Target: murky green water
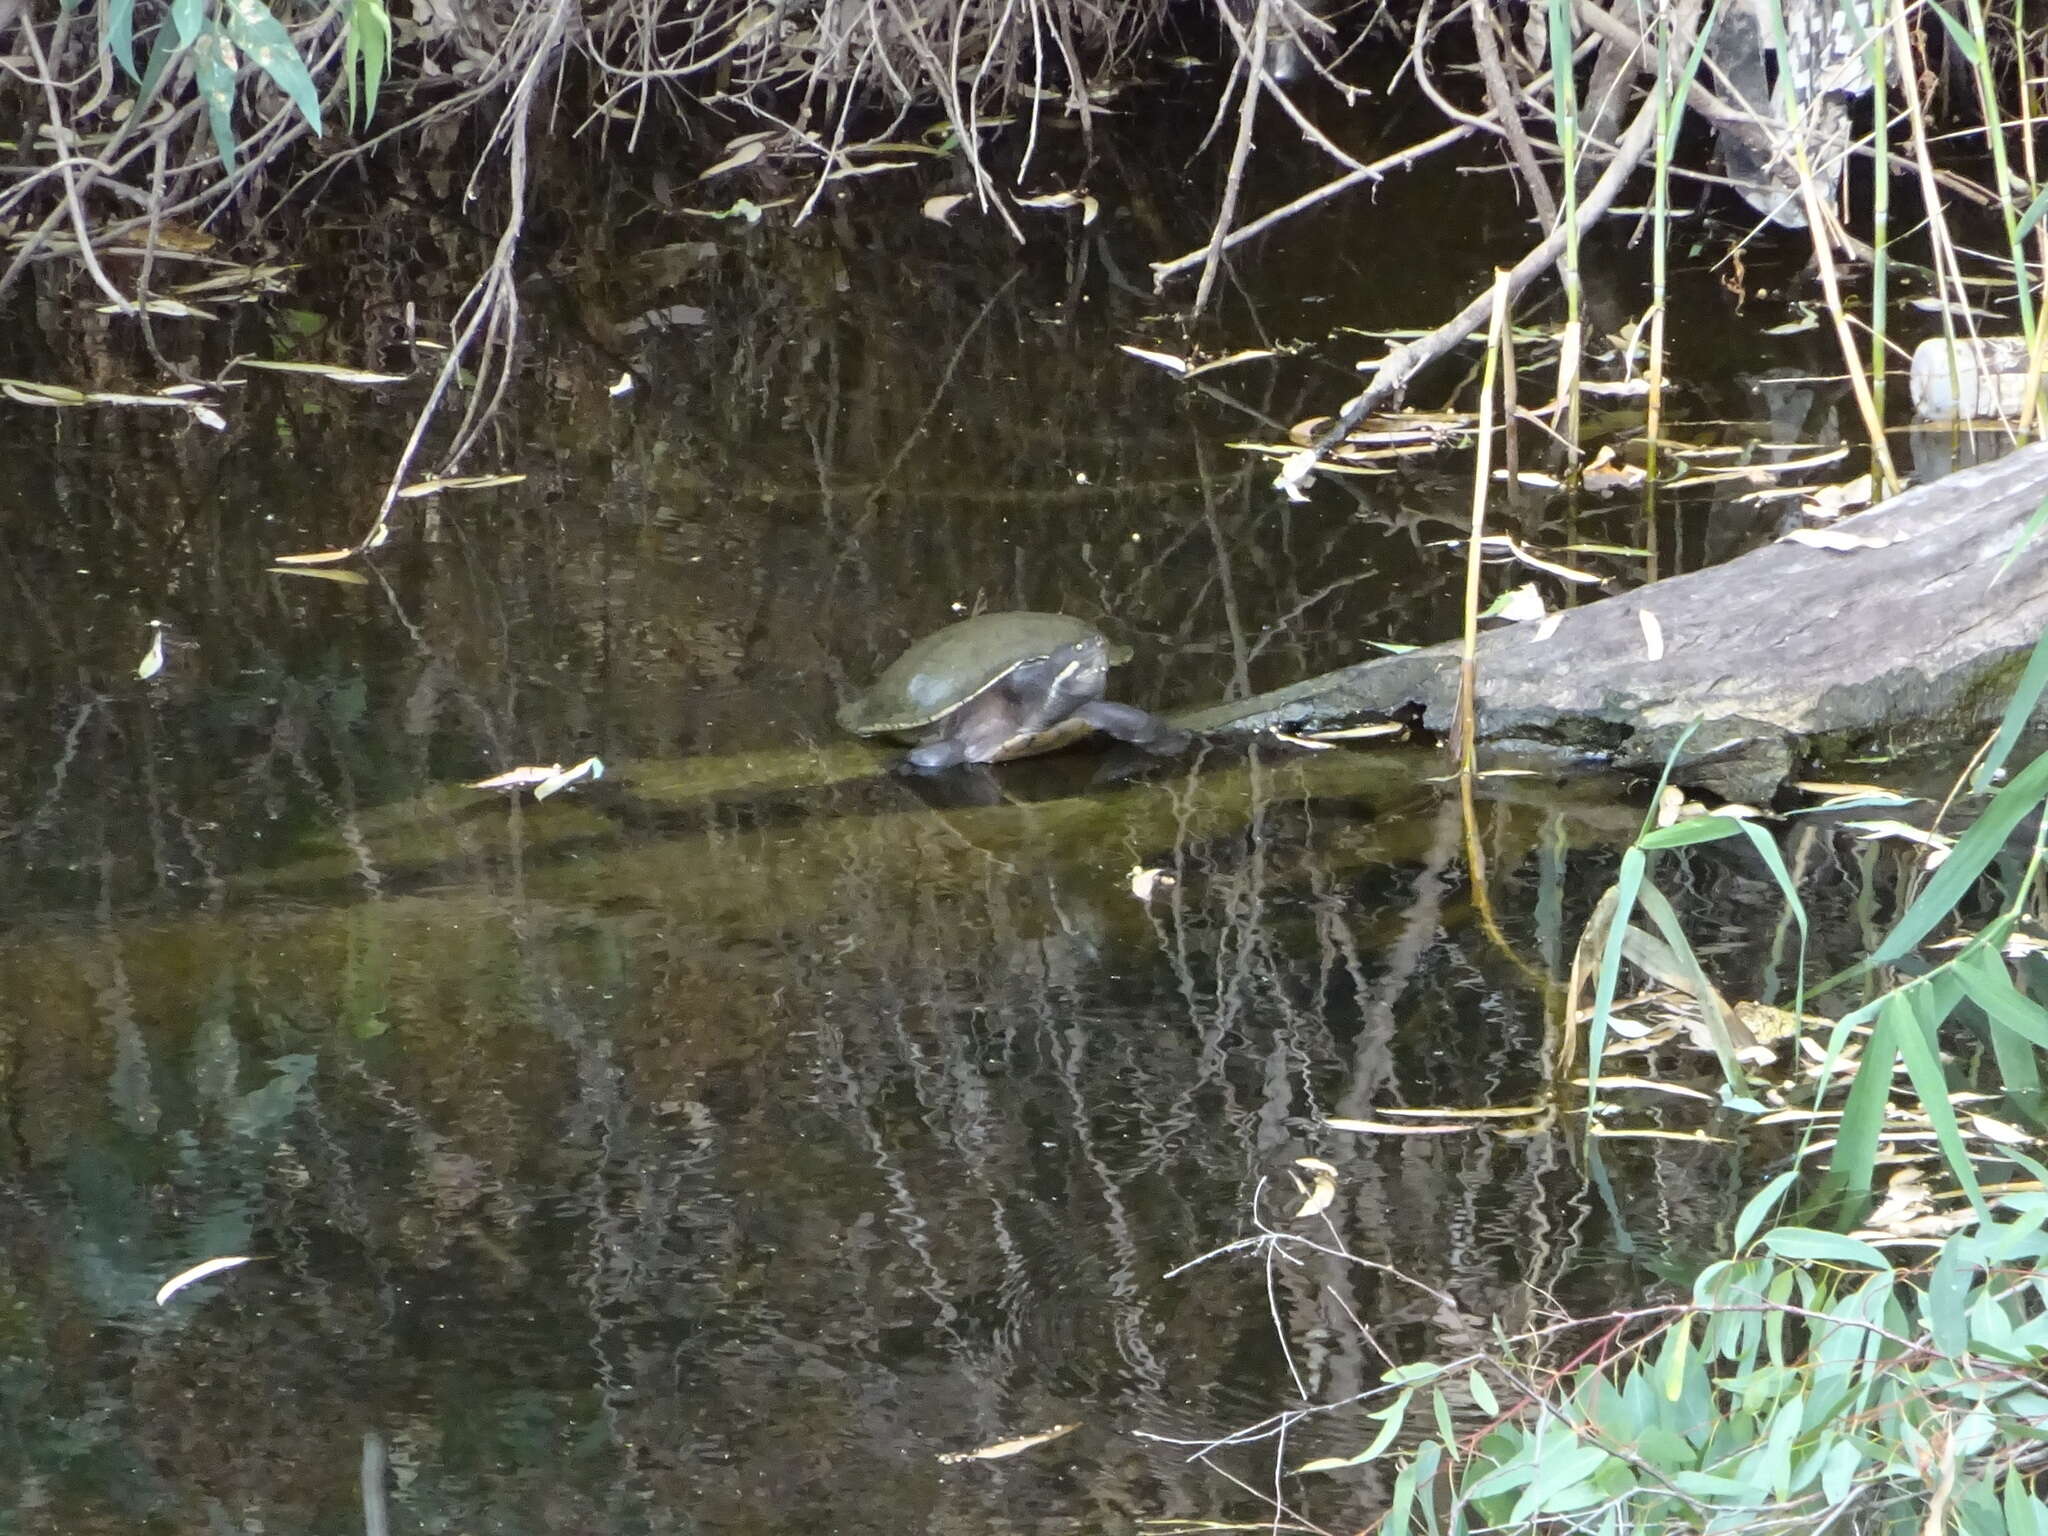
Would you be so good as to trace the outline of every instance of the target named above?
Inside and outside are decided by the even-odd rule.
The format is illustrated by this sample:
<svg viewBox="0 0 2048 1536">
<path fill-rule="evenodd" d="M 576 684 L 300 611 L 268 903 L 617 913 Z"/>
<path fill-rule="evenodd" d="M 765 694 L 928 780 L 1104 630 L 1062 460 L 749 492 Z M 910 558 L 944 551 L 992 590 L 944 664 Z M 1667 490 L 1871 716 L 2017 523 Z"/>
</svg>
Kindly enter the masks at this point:
<svg viewBox="0 0 2048 1536">
<path fill-rule="evenodd" d="M 1532 1278 L 1577 1295 L 1634 1293 L 1662 1254 L 1711 1242 L 1744 1177 L 1736 1145 L 1620 1151 L 1596 1195 L 1567 1132 L 1369 1141 L 1319 1124 L 1389 1106 L 1523 1101 L 1540 1086 L 1546 991 L 1637 812 L 1593 794 L 1511 785 L 1482 814 L 1506 950 L 1475 920 L 1458 835 L 1425 755 L 1220 748 L 1165 762 L 1082 752 L 951 784 L 905 782 L 830 729 L 833 705 L 910 637 L 975 607 L 1066 608 L 1136 645 L 1119 694 L 1152 708 L 1194 704 L 1445 633 L 1463 466 L 1445 458 L 1285 504 L 1231 442 L 1328 407 L 1355 346 L 1179 385 L 1114 348 L 1179 340 L 1168 311 L 1113 281 L 1203 222 L 1166 179 L 1126 183 L 1102 227 L 1017 251 L 991 231 L 923 225 L 884 198 L 781 235 L 604 216 L 630 200 L 612 185 L 557 213 L 618 244 L 535 253 L 535 349 L 476 469 L 522 471 L 522 486 L 411 504 L 360 586 L 268 572 L 271 558 L 357 538 L 420 396 L 257 376 L 228 395 L 224 434 L 136 413 L 9 409 L 0 574 L 8 589 L 1 814 L 0 1520 L 21 1531 L 358 1530 L 366 1454 L 399 1530 L 1132 1530 L 1145 1518 L 1259 1515 L 1246 1491 L 1190 1460 L 1192 1446 L 1294 1405 L 1345 1400 L 1385 1366 L 1473 1335 Z M 1277 267 L 1322 278 L 1274 302 L 1290 333 L 1433 316 L 1459 273 L 1364 254 L 1402 233 L 1325 224 Z M 1242 1254 L 1167 1273 L 1295 1208 L 1289 1161 L 1312 1152 L 1342 1173 L 1324 1237 L 1432 1289 L 1325 1255 L 1298 1266 Z M 346 303 L 305 282 L 278 303 L 328 314 L 320 356 L 406 367 L 395 307 L 419 269 L 364 264 Z M 120 378 L 135 339 L 54 329 L 17 336 L 9 372 Z M 1690 907 L 1730 926 L 1770 908 L 1755 870 L 1711 850 L 1685 856 Z M 538 807 L 459 788 L 485 772 L 599 754 L 613 772 Z M 274 308 L 163 336 L 176 356 L 276 355 L 286 328 Z M 705 323 L 619 343 L 576 319 L 696 304 Z M 1283 1486 L 1326 1522 L 1366 1523 L 1376 1481 Z M 1283 1460 L 1357 1447 L 1355 1411 L 1294 1429 Z M 1071 1436 L 1003 1461 L 943 1465 L 936 1457 L 1072 1422 Z M 154 1304 L 170 1274 L 221 1253 L 258 1261 Z M 1665 544 L 1682 558 L 1728 541 L 1727 524 L 1678 523 Z M 1259 1489 L 1271 1485 L 1275 1443 L 1218 1457 Z M 1258 315 L 1234 298 L 1213 345 L 1255 340 Z M 153 618 L 168 625 L 166 668 L 138 681 Z M 1591 510 L 1585 531 L 1627 541 L 1627 511 Z M 1139 867 L 1177 876 L 1143 901 L 1129 883 Z M 614 400 L 622 343 L 643 382 Z M 1740 940 L 1769 961 L 1769 921 Z"/>
</svg>

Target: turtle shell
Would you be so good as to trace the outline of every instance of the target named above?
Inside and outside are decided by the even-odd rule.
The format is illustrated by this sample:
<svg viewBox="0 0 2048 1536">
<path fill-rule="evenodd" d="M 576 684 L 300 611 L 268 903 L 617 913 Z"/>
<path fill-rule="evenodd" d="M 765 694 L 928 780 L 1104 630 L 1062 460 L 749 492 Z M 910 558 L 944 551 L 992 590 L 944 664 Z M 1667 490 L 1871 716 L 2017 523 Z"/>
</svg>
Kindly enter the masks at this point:
<svg viewBox="0 0 2048 1536">
<path fill-rule="evenodd" d="M 841 728 L 861 736 L 906 735 L 933 725 L 995 685 L 1020 666 L 1043 660 L 1062 648 L 1091 641 L 1110 644 L 1094 626 L 1063 614 L 1014 611 L 985 614 L 953 624 L 914 644 L 868 687 L 841 708 L 836 717 Z"/>
</svg>

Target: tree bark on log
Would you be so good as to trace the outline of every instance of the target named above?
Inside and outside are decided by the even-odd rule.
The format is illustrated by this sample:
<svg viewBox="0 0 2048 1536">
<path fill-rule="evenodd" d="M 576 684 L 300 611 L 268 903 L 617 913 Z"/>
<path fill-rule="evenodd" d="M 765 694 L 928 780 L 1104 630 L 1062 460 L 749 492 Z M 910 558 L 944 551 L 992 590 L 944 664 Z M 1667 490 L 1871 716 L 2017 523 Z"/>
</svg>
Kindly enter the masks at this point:
<svg viewBox="0 0 2048 1536">
<path fill-rule="evenodd" d="M 1478 733 L 1492 759 L 1657 771 L 1696 722 L 1676 766 L 1678 781 L 1742 801 L 1767 799 L 1806 748 L 1901 747 L 1960 737 L 2001 715 L 2026 655 L 2048 627 L 2048 530 L 2028 527 L 2048 502 L 2048 444 L 1918 487 L 1832 526 L 1871 544 L 1841 553 L 1782 540 L 1714 568 L 1668 579 L 1567 612 L 1546 639 L 1527 623 L 1486 633 L 1478 644 Z M 1265 694 L 1180 715 L 1175 723 L 1206 734 L 1313 729 L 1418 712 L 1426 730 L 1448 732 L 1457 694 L 1458 647 L 1452 643 L 1356 665 Z M 1662 656 L 1654 656 L 1646 614 L 1661 637 Z"/>
</svg>

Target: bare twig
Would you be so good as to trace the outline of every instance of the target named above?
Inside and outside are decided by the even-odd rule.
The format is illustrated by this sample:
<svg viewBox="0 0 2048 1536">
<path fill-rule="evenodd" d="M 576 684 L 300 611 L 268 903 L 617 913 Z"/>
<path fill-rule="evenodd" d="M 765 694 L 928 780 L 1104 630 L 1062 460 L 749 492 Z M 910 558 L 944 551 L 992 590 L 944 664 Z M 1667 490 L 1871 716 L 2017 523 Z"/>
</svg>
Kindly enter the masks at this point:
<svg viewBox="0 0 2048 1536">
<path fill-rule="evenodd" d="M 1490 104 L 1543 228 L 1553 227 L 1557 221 L 1557 208 L 1515 104 L 1515 93 L 1507 78 L 1495 31 L 1498 17 L 1489 0 L 1474 0 L 1469 8 L 1476 47 Z"/>
<path fill-rule="evenodd" d="M 1382 179 L 1388 171 L 1405 168 L 1470 136 L 1476 129 L 1460 124 L 1337 178 L 1235 229 L 1223 240 L 1221 248 L 1226 251 L 1265 232 L 1276 225 L 1363 182 Z M 1168 280 L 1202 263 L 1207 258 L 1207 247 L 1152 265 L 1155 290 L 1161 289 Z"/>
<path fill-rule="evenodd" d="M 1321 459 L 1375 409 L 1396 395 L 1417 372 L 1467 340 L 1485 320 L 1495 300 L 1491 288 L 1430 334 L 1392 349 L 1377 365 L 1367 388 L 1343 407 L 1333 424 L 1306 449 L 1287 461 L 1277 483 L 1294 490 L 1304 483 Z M 1645 100 L 1609 164 L 1579 206 L 1577 226 L 1581 234 L 1603 218 L 1648 150 L 1658 122 L 1657 102 L 1653 96 Z M 1506 274 L 1507 300 L 1511 303 L 1532 280 L 1555 265 L 1566 246 L 1567 227 L 1561 223 Z"/>
</svg>

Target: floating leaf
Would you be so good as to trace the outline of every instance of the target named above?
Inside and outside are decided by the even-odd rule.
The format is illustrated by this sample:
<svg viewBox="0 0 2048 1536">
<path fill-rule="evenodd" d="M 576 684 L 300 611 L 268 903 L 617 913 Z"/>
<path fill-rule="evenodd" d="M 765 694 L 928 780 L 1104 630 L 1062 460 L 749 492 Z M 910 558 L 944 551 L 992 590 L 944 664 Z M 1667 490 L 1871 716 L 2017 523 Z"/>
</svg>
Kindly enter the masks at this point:
<svg viewBox="0 0 2048 1536">
<path fill-rule="evenodd" d="M 1425 1135 L 1461 1132 L 1480 1128 L 1478 1122 L 1439 1122 L 1427 1124 L 1408 1124 L 1345 1118 L 1328 1118 L 1322 1124 L 1333 1130 L 1366 1134 Z"/>
<path fill-rule="evenodd" d="M 1895 819 L 1877 819 L 1865 821 L 1850 821 L 1842 823 L 1844 829 L 1856 831 L 1866 840 L 1899 840 L 1945 852 L 1954 846 L 1954 840 L 1941 834 L 1923 829 Z"/>
<path fill-rule="evenodd" d="M 1302 1204 L 1293 1214 L 1293 1218 L 1298 1220 L 1321 1214 L 1332 1204 L 1338 1183 L 1338 1171 L 1335 1166 L 1324 1160 L 1311 1157 L 1295 1158 L 1295 1166 L 1305 1169 L 1313 1175 L 1313 1183 Z"/>
<path fill-rule="evenodd" d="M 557 772 L 534 786 L 534 797 L 537 801 L 547 799 L 562 789 L 585 779 L 593 781 L 602 778 L 605 770 L 601 759 L 592 756 L 568 768 Z"/>
<path fill-rule="evenodd" d="M 1068 191 L 1058 191 L 1016 199 L 1018 207 L 1034 209 L 1063 209 L 1077 207 L 1082 209 L 1084 225 L 1093 224 L 1099 213 L 1099 202 L 1091 194 Z"/>
<path fill-rule="evenodd" d="M 277 563 L 267 567 L 268 573 L 325 580 L 339 584 L 363 586 L 368 586 L 368 578 L 359 572 L 350 570 L 323 568 L 305 565 L 292 565 Z M 353 551 L 338 552 L 345 556 Z"/>
<path fill-rule="evenodd" d="M 1548 611 L 1541 594 L 1533 583 L 1526 583 L 1502 593 L 1479 617 L 1498 617 L 1514 622 L 1528 622 L 1543 618 Z"/>
<path fill-rule="evenodd" d="M 162 671 L 165 661 L 163 629 L 160 621 L 150 621 L 154 632 L 150 648 L 136 669 L 136 676 L 142 680 L 151 679 Z"/>
<path fill-rule="evenodd" d="M 742 196 L 724 210 L 689 208 L 682 210 L 696 216 L 720 220 L 739 218 L 752 225 L 758 224 L 767 210 L 788 205 L 797 201 L 793 198 L 783 198 L 760 204 Z"/>
<path fill-rule="evenodd" d="M 970 1451 L 941 1453 L 936 1458 L 940 1463 L 950 1465 L 972 1460 L 994 1460 L 1013 1456 L 1062 1437 L 1078 1429 L 1081 1425 L 1077 1422 L 1054 1426 L 1048 1430 L 986 1445 Z"/>
<path fill-rule="evenodd" d="M 1177 884 L 1175 876 L 1165 868 L 1141 866 L 1134 866 L 1128 873 L 1127 881 L 1132 894 L 1140 901 L 1148 903 L 1156 890 L 1171 887 Z"/>
<path fill-rule="evenodd" d="M 521 766 L 470 784 L 470 788 L 482 790 L 520 789 L 544 782 L 562 772 L 559 763 L 545 766 Z"/>
<path fill-rule="evenodd" d="M 1186 377 L 1193 377 L 1204 373 L 1229 367 L 1245 362 L 1259 360 L 1281 355 L 1276 348 L 1251 348 L 1241 350 L 1219 357 L 1197 363 L 1186 368 Z"/>
<path fill-rule="evenodd" d="M 127 314 L 142 313 L 173 318 L 186 318 L 210 320 L 218 317 L 213 313 L 176 299 L 158 297 L 149 299 L 140 303 L 110 303 L 96 306 L 96 312 L 104 314 Z"/>
<path fill-rule="evenodd" d="M 439 477 L 409 484 L 397 491 L 397 499 L 406 500 L 426 498 L 450 491 L 481 489 L 520 483 L 528 477 L 523 473 L 500 473 L 484 475 Z"/>
<path fill-rule="evenodd" d="M 0 379 L 0 392 L 22 404 L 53 406 L 72 406 L 86 404 L 89 397 L 85 392 L 66 386 L 24 380 Z"/>
<path fill-rule="evenodd" d="M 1398 722 L 1388 721 L 1304 733 L 1304 739 L 1318 743 L 1328 743 L 1406 735 L 1407 727 Z"/>
<path fill-rule="evenodd" d="M 160 1307 L 181 1290 L 211 1276 L 253 1261 L 253 1256 L 235 1255 L 212 1258 L 193 1266 L 168 1279 L 155 1294 L 155 1303 Z"/>
<path fill-rule="evenodd" d="M 969 200 L 969 194 L 946 194 L 929 198 L 921 205 L 921 213 L 924 218 L 944 224 L 948 222 L 953 212 L 963 203 Z"/>
<path fill-rule="evenodd" d="M 1647 472 L 1640 467 L 1618 460 L 1611 446 L 1603 446 L 1581 473 L 1580 482 L 1587 490 L 1602 493 L 1640 488 L 1647 480 Z"/>
<path fill-rule="evenodd" d="M 750 136 L 748 140 L 742 143 L 722 160 L 700 173 L 697 179 L 701 181 L 757 162 L 763 158 L 767 151 L 767 141 L 765 136 Z"/>
<path fill-rule="evenodd" d="M 1497 535 L 1481 538 L 1482 546 L 1505 548 L 1517 561 L 1570 582 L 1581 584 L 1597 584 L 1604 579 L 1598 574 L 1569 566 L 1544 558 L 1512 536 Z"/>
<path fill-rule="evenodd" d="M 1968 1124 L 1974 1133 L 1998 1145 L 2023 1146 L 2032 1144 L 2038 1139 L 2011 1123 L 1981 1113 L 1971 1115 Z"/>
<path fill-rule="evenodd" d="M 368 385 L 404 382 L 410 376 L 374 372 L 340 365 L 279 360 L 264 360 L 249 358 L 237 358 L 236 365 L 245 368 L 310 375 L 334 382 L 355 385 Z"/>
<path fill-rule="evenodd" d="M 1173 355 L 1142 348 L 1127 344 L 1118 344 L 1119 349 L 1134 357 L 1183 376 L 1189 371 L 1190 365 L 1187 360 Z"/>
</svg>

